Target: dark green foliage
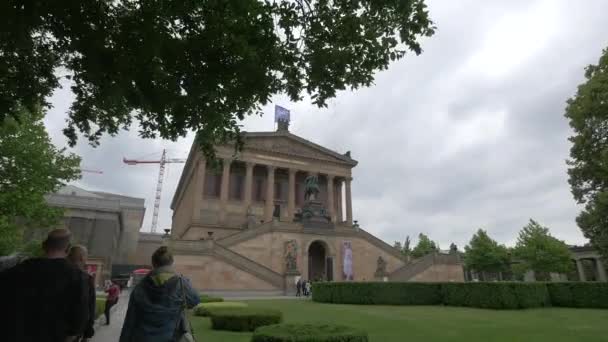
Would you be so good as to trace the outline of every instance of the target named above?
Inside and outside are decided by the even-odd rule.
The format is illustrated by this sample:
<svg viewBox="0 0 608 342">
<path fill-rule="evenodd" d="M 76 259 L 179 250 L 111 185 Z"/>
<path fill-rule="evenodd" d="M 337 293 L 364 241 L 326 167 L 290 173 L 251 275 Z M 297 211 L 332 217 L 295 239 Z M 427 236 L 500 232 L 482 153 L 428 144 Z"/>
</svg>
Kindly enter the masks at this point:
<svg viewBox="0 0 608 342">
<path fill-rule="evenodd" d="M 365 332 L 349 327 L 337 325 L 305 324 L 279 324 L 257 328 L 252 337 L 251 342 L 344 342 L 368 342 L 368 336 Z"/>
<path fill-rule="evenodd" d="M 507 249 L 504 245 L 500 245 L 494 240 L 488 236 L 486 231 L 479 229 L 465 248 L 464 261 L 467 268 L 474 270 L 483 274 L 483 272 L 498 272 L 506 270 L 508 267 L 509 257 Z"/>
<path fill-rule="evenodd" d="M 551 303 L 555 306 L 568 307 L 591 308 L 608 308 L 608 283 L 592 282 L 565 282 L 563 283 L 547 283 L 548 291 L 551 299 Z"/>
<path fill-rule="evenodd" d="M 206 303 L 219 302 L 223 302 L 224 300 L 223 298 L 206 295 L 205 296 L 204 294 L 200 296 L 200 303 Z"/>
<path fill-rule="evenodd" d="M 213 153 L 212 145 L 239 137 L 239 123 L 246 115 L 259 114 L 263 105 L 268 103 L 273 95 L 285 94 L 293 101 L 299 101 L 307 94 L 315 105 L 323 106 L 341 90 L 354 89 L 372 84 L 375 72 L 386 69 L 391 61 L 399 60 L 409 51 L 421 54 L 420 38 L 435 33 L 424 0 L 347 1 L 237 0 L 184 1 L 47 1 L 3 0 L 0 4 L 0 123 L 4 115 L 11 115 L 19 104 L 31 109 L 34 105 L 44 105 L 62 77 L 71 78 L 75 100 L 69 112 L 68 126 L 64 131 L 71 144 L 75 144 L 79 131 L 94 144 L 104 134 L 115 134 L 137 119 L 140 134 L 147 138 L 159 137 L 174 140 L 190 131 L 200 132 L 197 141 L 206 153 Z"/>
<path fill-rule="evenodd" d="M 282 319 L 282 314 L 279 310 L 244 307 L 245 308 L 216 308 L 209 310 L 211 317 L 212 329 L 217 330 L 242 331 L 253 331 L 257 328 L 263 326 L 281 323 Z"/>
<path fill-rule="evenodd" d="M 565 243 L 550 235 L 549 230 L 530 218 L 529 222 L 519 233 L 517 242 L 513 252 L 514 257 L 521 261 L 521 270 L 533 270 L 537 276 L 537 280 L 541 280 L 546 281 L 550 272 L 561 273 L 568 273 L 572 265 L 570 251 Z M 539 275 L 541 278 L 544 274 L 544 279 L 539 279 Z"/>
<path fill-rule="evenodd" d="M 40 253 L 40 244 L 35 237 L 36 233 L 44 234 L 41 228 L 53 227 L 63 216 L 63 209 L 50 207 L 43 196 L 56 191 L 70 181 L 80 178 L 80 158 L 64 149 L 57 149 L 52 143 L 45 129 L 43 121 L 43 113 L 39 106 L 30 111 L 22 106 L 17 106 L 15 116 L 3 119 L 0 113 L 0 255 L 7 255 L 18 250 L 22 252 L 35 254 Z M 32 236 L 26 236 L 26 228 L 32 228 Z M 0 80 L 0 88 L 2 88 L 2 80 Z"/>
<path fill-rule="evenodd" d="M 313 283 L 313 300 L 317 302 L 352 304 L 418 305 L 439 305 L 462 306 L 497 309 L 516 309 L 549 306 L 549 297 L 545 283 L 494 282 L 466 283 L 416 283 L 412 282 L 402 283 L 393 282 L 373 283 L 363 283 L 350 282 L 346 283 Z"/>
<path fill-rule="evenodd" d="M 608 141 L 606 137 L 608 133 L 608 72 L 608 49 L 604 49 L 597 65 L 589 65 L 585 71 L 585 82 L 579 85 L 576 94 L 568 100 L 565 115 L 575 134 L 569 138 L 573 145 L 570 150 L 570 160 L 567 161 L 570 187 L 572 194 L 579 204 L 585 204 L 584 209 L 577 218 L 577 223 L 585 235 L 604 258 L 608 260 L 608 204 L 608 173 L 606 173 L 606 165 L 608 161 Z"/>
<path fill-rule="evenodd" d="M 441 303 L 440 283 L 424 283 L 410 282 L 406 283 L 388 282 L 333 282 L 331 283 L 313 283 L 312 297 L 314 301 L 332 303 L 357 304 L 374 304 L 397 305 L 436 305 Z"/>
<path fill-rule="evenodd" d="M 544 283 L 495 282 L 488 283 L 480 282 L 478 283 L 445 283 L 441 284 L 442 294 L 442 304 L 450 306 L 464 306 L 480 308 L 497 309 L 518 309 L 547 306 L 549 303 L 549 299 L 546 287 Z"/>
<path fill-rule="evenodd" d="M 227 302 L 214 302 L 200 303 L 192 309 L 195 316 L 207 317 L 211 315 L 211 310 L 216 309 L 228 309 L 243 308 L 248 306 L 248 303 L 238 302 Z"/>
<path fill-rule="evenodd" d="M 411 251 L 411 256 L 415 258 L 419 258 L 425 255 L 433 253 L 439 250 L 439 248 L 436 243 L 429 238 L 429 237 L 424 234 L 420 233 L 419 236 L 419 240 L 417 244 Z M 409 246 L 409 241 L 407 241 L 407 242 Z"/>
</svg>

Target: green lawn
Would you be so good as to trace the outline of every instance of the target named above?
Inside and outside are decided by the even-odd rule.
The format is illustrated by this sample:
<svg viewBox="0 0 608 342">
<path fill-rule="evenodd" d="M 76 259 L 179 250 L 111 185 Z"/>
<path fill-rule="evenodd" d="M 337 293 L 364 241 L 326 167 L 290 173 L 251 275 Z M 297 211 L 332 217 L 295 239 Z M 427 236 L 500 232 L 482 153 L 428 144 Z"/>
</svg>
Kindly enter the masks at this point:
<svg viewBox="0 0 608 342">
<path fill-rule="evenodd" d="M 376 306 L 321 304 L 308 301 L 288 300 L 257 300 L 248 302 L 251 307 L 277 308 L 283 312 L 285 322 L 296 323 L 309 322 L 333 323 L 347 325 L 364 329 L 369 333 L 370 341 L 386 342 L 395 341 L 467 341 L 503 341 L 507 342 L 522 341 L 608 341 L 608 310 L 551 308 L 514 311 L 503 311 L 435 306 Z M 251 333 L 236 333 L 215 331 L 211 330 L 209 318 L 192 317 L 191 320 L 198 340 L 208 342 L 222 341 L 233 342 L 250 340 Z"/>
</svg>

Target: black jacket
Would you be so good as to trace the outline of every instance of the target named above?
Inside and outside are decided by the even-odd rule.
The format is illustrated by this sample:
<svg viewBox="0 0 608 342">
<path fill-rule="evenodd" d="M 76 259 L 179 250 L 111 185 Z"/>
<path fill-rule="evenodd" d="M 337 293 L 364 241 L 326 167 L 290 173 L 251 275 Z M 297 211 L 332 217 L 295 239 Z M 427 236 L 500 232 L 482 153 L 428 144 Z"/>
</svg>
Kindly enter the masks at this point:
<svg viewBox="0 0 608 342">
<path fill-rule="evenodd" d="M 2 310 L 10 315 L 2 323 L 7 325 L 2 329 L 3 336 L 1 340 L 25 342 L 63 342 L 67 336 L 83 335 L 90 315 L 90 288 L 88 275 L 77 268 L 65 259 L 34 258 L 25 261 L 12 268 L 1 273 L 0 280 L 3 296 L 8 299 Z"/>
</svg>

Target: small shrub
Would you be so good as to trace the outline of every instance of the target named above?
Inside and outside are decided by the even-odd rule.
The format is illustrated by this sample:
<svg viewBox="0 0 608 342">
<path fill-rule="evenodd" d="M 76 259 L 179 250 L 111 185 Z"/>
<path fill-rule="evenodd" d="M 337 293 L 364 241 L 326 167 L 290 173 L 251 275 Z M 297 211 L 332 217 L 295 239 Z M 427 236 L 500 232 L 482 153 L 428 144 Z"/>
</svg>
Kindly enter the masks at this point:
<svg viewBox="0 0 608 342">
<path fill-rule="evenodd" d="M 242 331 L 253 331 L 258 327 L 280 323 L 282 320 L 282 314 L 279 310 L 252 308 L 246 307 L 244 308 L 215 308 L 210 310 L 212 329 L 217 330 Z"/>
<path fill-rule="evenodd" d="M 252 337 L 251 342 L 290 342 L 294 341 L 301 342 L 368 342 L 368 337 L 367 333 L 359 330 L 348 327 L 335 325 L 292 324 L 279 324 L 275 325 L 266 326 L 256 329 Z"/>
<path fill-rule="evenodd" d="M 104 296 L 98 296 L 96 299 L 95 314 L 95 318 L 96 318 L 103 314 L 105 309 L 105 305 L 106 297 Z"/>
<path fill-rule="evenodd" d="M 224 301 L 224 299 L 220 297 L 216 297 L 207 295 L 201 295 L 200 298 L 200 302 L 203 303 L 222 302 Z"/>
<path fill-rule="evenodd" d="M 592 282 L 566 282 L 562 283 L 546 283 L 551 300 L 552 306 L 569 307 L 592 308 L 608 308 L 608 283 Z"/>
<path fill-rule="evenodd" d="M 200 316 L 205 317 L 210 316 L 210 310 L 214 309 L 225 308 L 244 308 L 248 306 L 246 303 L 238 302 L 211 302 L 209 303 L 202 303 L 197 305 L 193 310 L 195 316 Z"/>
</svg>

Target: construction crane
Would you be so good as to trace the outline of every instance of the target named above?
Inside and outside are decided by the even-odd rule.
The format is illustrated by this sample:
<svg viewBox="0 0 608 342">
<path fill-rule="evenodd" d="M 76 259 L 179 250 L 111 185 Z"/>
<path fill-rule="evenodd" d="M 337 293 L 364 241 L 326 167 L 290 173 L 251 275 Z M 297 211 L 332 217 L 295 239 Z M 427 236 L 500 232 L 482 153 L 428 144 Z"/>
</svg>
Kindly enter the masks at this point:
<svg viewBox="0 0 608 342">
<path fill-rule="evenodd" d="M 163 151 L 160 160 L 147 160 L 127 159 L 123 157 L 123 163 L 128 165 L 147 164 L 158 164 L 160 165 L 155 197 L 154 207 L 151 228 L 151 232 L 155 233 L 157 229 L 160 203 L 165 168 L 165 164 L 170 163 L 185 163 L 187 159 L 177 158 L 167 158 L 165 148 Z"/>
<path fill-rule="evenodd" d="M 80 171 L 83 172 L 88 173 L 103 174 L 103 171 L 100 170 L 88 169 L 81 168 Z"/>
</svg>

